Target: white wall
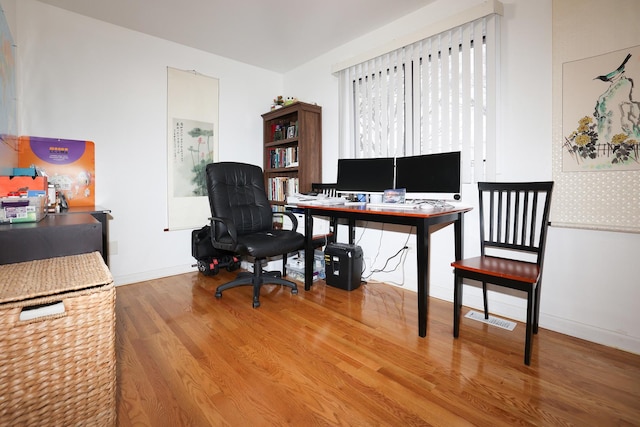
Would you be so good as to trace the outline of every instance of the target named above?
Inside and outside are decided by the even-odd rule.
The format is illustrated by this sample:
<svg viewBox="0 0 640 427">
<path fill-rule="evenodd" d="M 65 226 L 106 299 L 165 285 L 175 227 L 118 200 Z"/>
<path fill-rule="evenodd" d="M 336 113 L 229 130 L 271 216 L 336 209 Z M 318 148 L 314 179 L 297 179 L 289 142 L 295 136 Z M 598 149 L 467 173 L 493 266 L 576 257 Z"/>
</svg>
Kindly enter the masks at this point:
<svg viewBox="0 0 640 427">
<path fill-rule="evenodd" d="M 166 224 L 166 66 L 194 70 L 220 79 L 220 160 L 246 160 L 261 165 L 261 116 L 275 95 L 293 96 L 323 106 L 323 181 L 335 181 L 338 146 L 337 80 L 330 72 L 332 65 L 387 43 L 391 39 L 411 33 L 483 0 L 438 1 L 406 17 L 320 57 L 283 76 L 76 15 L 29 0 L 17 2 L 19 77 L 21 81 L 21 134 L 91 140 L 96 142 L 97 202 L 113 210 L 110 241 L 117 241 L 118 254 L 111 257 L 112 271 L 119 285 L 190 270 L 190 232 L 162 232 Z M 541 304 L 540 326 L 640 354 L 640 311 L 635 307 L 640 295 L 635 272 L 640 235 L 551 227 L 549 236 Z M 502 180 L 551 179 L 551 98 L 552 94 L 551 29 L 551 0 L 504 0 L 501 123 L 498 138 L 498 174 Z M 376 268 L 406 242 L 408 228 L 370 225 L 356 232 L 369 264 L 377 257 Z M 432 238 L 431 296 L 452 300 L 452 276 L 449 264 L 453 256 L 452 229 L 438 231 Z M 525 303 L 519 297 L 492 295 L 492 310 L 499 315 L 523 319 Z M 415 252 L 412 248 L 402 268 L 393 274 L 373 276 L 379 279 L 402 283 L 407 289 L 415 289 Z M 466 255 L 477 254 L 477 211 L 467 215 L 465 230 Z M 473 288 L 465 291 L 465 305 L 481 307 L 480 290 Z M 475 187 L 463 188 L 465 202 L 475 203 Z M 409 247 L 414 241 L 414 234 L 409 234 Z"/>
<path fill-rule="evenodd" d="M 22 119 L 18 127 L 22 135 L 40 136 L 94 141 L 96 154 L 96 204 L 112 210 L 109 239 L 116 254 L 110 255 L 110 266 L 117 285 L 194 270 L 191 266 L 195 261 L 191 256 L 191 234 L 189 230 L 165 232 L 167 225 L 167 126 L 166 109 L 167 67 L 189 70 L 220 79 L 219 111 L 219 160 L 237 160 L 262 165 L 262 137 L 261 114 L 267 112 L 274 96 L 283 92 L 283 76 L 278 74 L 84 17 L 31 0 L 21 0 L 17 5 L 17 32 L 14 36 L 18 46 L 19 99 Z M 202 225 L 206 224 L 208 217 L 202 217 Z"/>
<path fill-rule="evenodd" d="M 640 295 L 635 264 L 640 246 L 640 235 L 550 227 L 541 301 L 541 327 L 553 330 L 640 354 L 640 310 L 636 308 Z M 551 0 L 503 0 L 501 101 L 499 108 L 501 118 L 497 144 L 498 148 L 497 171 L 499 180 L 552 180 L 552 27 Z M 286 74 L 284 85 L 286 95 L 316 102 L 323 106 L 323 178 L 325 182 L 335 182 L 338 153 L 338 80 L 330 74 L 331 66 L 385 45 L 391 40 L 417 31 L 482 1 L 468 0 L 454 2 L 439 0 L 433 4 L 328 53 Z M 408 228 L 363 224 L 356 232 L 369 271 L 375 258 L 375 268 L 379 268 L 406 243 Z M 432 241 L 431 276 L 431 296 L 452 301 L 453 277 L 449 265 L 453 257 L 452 230 L 444 229 L 434 234 Z M 374 279 L 400 284 L 409 289 L 416 290 L 415 232 L 408 237 L 410 250 L 403 264 L 393 273 L 372 275 Z M 491 310 L 498 315 L 523 320 L 526 309 L 525 300 L 516 295 L 495 294 L 490 296 Z M 477 211 L 467 215 L 465 226 L 465 253 L 469 256 L 479 253 Z M 465 305 L 482 308 L 481 289 L 468 287 L 465 291 Z M 477 198 L 474 185 L 463 189 L 463 200 L 474 205 Z"/>
</svg>

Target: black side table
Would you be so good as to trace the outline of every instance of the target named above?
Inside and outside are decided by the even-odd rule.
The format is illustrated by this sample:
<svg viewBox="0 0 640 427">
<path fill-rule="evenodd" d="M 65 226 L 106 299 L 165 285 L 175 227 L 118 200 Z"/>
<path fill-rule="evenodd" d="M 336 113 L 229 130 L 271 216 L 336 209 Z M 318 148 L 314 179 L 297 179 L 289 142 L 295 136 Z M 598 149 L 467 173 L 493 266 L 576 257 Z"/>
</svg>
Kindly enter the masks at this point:
<svg viewBox="0 0 640 427">
<path fill-rule="evenodd" d="M 48 215 L 40 221 L 31 223 L 0 224 L 0 264 L 6 264 L 87 253 L 98 251 L 105 257 L 103 241 L 103 228 L 100 222 L 89 213 L 73 215 Z"/>
<path fill-rule="evenodd" d="M 109 266 L 108 258 L 109 254 L 109 235 L 108 231 L 109 229 L 108 225 L 109 215 L 112 211 L 98 206 L 81 206 L 77 207 L 71 207 L 58 213 L 50 213 L 47 215 L 60 215 L 83 214 L 91 214 L 96 220 L 100 222 L 102 229 L 102 248 L 101 252 L 106 265 Z"/>
</svg>

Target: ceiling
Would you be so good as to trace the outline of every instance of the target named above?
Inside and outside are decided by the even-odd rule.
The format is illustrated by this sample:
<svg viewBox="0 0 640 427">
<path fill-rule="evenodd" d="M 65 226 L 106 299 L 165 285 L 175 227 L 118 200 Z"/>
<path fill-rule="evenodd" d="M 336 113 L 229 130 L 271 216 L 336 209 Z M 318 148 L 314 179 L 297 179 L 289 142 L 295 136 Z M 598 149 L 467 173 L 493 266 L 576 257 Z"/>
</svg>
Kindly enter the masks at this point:
<svg viewBox="0 0 640 427">
<path fill-rule="evenodd" d="M 281 73 L 286 72 L 347 42 L 370 32 L 431 3 L 436 0 L 241 0 L 235 1 L 223 0 L 37 0 L 44 3 L 133 30 L 259 67 Z"/>
</svg>

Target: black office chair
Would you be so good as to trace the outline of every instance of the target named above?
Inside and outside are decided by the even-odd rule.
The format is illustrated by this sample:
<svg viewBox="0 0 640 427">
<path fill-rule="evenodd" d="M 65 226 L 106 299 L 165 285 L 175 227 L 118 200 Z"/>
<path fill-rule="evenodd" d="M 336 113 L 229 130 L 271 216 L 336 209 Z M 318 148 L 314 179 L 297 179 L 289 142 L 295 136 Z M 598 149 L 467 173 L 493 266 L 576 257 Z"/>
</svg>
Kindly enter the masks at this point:
<svg viewBox="0 0 640 427">
<path fill-rule="evenodd" d="M 220 299 L 224 290 L 234 287 L 249 285 L 253 285 L 253 308 L 260 307 L 259 296 L 261 286 L 265 283 L 279 284 L 291 288 L 291 294 L 297 294 L 297 284 L 280 277 L 285 274 L 286 254 L 304 247 L 304 236 L 297 232 L 274 227 L 274 215 L 288 215 L 292 222 L 295 231 L 297 227 L 297 219 L 291 212 L 273 212 L 266 195 L 262 169 L 258 166 L 233 162 L 209 163 L 206 168 L 206 177 L 211 213 L 212 243 L 215 248 L 254 258 L 253 273 L 242 272 L 231 282 L 221 285 L 216 289 L 215 296 Z M 262 261 L 268 257 L 283 255 L 283 272 L 263 272 Z"/>
<path fill-rule="evenodd" d="M 531 357 L 532 335 L 538 332 L 538 328 L 541 279 L 553 182 L 507 183 L 489 183 L 483 182 L 478 184 L 479 194 L 480 240 L 481 256 L 456 261 L 451 264 L 454 268 L 454 338 L 459 336 L 463 286 L 463 279 L 470 279 L 482 282 L 484 303 L 484 318 L 489 319 L 487 299 L 487 283 L 527 292 L 526 333 L 524 363 L 529 366 Z"/>
</svg>

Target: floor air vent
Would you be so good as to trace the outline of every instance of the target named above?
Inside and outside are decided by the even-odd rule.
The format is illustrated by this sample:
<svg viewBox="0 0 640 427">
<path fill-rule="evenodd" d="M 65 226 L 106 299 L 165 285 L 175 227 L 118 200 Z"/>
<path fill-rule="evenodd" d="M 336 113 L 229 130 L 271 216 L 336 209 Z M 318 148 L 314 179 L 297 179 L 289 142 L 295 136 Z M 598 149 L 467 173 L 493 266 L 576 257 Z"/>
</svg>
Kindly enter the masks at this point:
<svg viewBox="0 0 640 427">
<path fill-rule="evenodd" d="M 500 318 L 495 317 L 490 315 L 488 320 L 484 318 L 484 314 L 479 312 L 474 311 L 470 311 L 464 316 L 467 318 L 485 323 L 505 329 L 510 330 L 508 331 L 513 331 L 516 326 L 516 323 L 511 321 Z"/>
</svg>

